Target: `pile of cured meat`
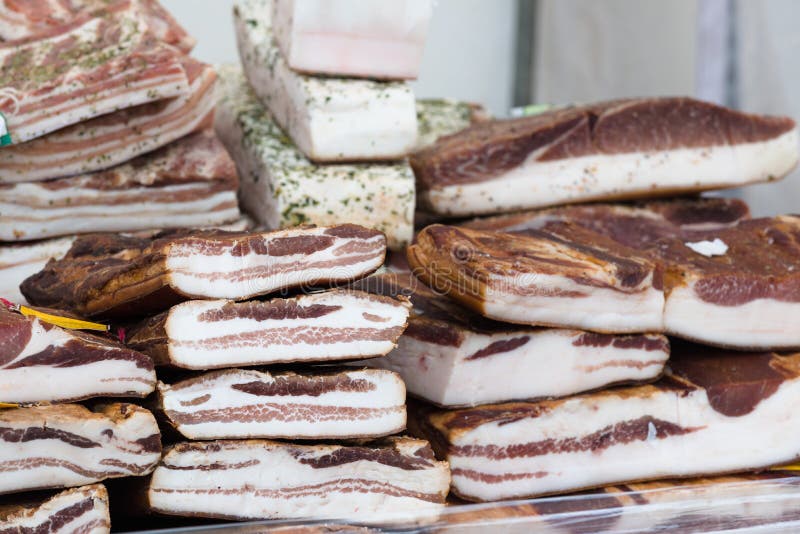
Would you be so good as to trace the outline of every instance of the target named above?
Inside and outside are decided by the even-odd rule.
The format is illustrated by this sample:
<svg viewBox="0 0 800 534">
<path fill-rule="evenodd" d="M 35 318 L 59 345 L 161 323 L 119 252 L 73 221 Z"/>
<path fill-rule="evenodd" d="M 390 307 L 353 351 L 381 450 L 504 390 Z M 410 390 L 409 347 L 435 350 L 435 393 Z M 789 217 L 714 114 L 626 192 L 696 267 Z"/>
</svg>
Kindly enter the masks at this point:
<svg viewBox="0 0 800 534">
<path fill-rule="evenodd" d="M 115 528 L 159 527 L 164 515 L 219 520 L 334 518 L 360 523 L 414 526 L 436 518 L 450 500 L 491 501 L 591 491 L 594 499 L 623 508 L 661 502 L 681 477 L 693 495 L 714 499 L 716 474 L 728 482 L 760 480 L 760 471 L 800 459 L 800 262 L 800 217 L 753 218 L 742 201 L 696 193 L 780 179 L 794 168 L 800 155 L 796 125 L 790 118 L 752 115 L 687 98 L 631 99 L 554 109 L 518 119 L 492 120 L 478 106 L 450 101 L 416 101 L 407 81 L 416 77 L 432 8 L 431 1 L 348 2 L 345 9 L 315 0 L 237 0 L 232 11 L 243 66 L 212 69 L 187 56 L 194 41 L 155 0 L 51 0 L 34 3 L 0 0 L 0 135 L 0 288 L 0 414 L 0 532 L 109 532 L 113 510 Z M 265 229 L 240 221 L 237 193 L 244 209 Z M 534 513 L 565 509 L 538 503 Z"/>
</svg>

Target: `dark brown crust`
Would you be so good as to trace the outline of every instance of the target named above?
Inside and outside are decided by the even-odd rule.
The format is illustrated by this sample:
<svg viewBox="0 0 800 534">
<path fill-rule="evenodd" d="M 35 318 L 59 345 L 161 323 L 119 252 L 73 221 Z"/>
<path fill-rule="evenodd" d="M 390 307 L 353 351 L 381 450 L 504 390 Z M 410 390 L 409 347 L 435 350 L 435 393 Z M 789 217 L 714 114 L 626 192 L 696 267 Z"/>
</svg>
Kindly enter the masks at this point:
<svg viewBox="0 0 800 534">
<path fill-rule="evenodd" d="M 649 98 L 610 101 L 591 105 L 564 108 L 525 118 L 481 122 L 453 135 L 441 138 L 437 143 L 412 155 L 411 162 L 421 190 L 436 189 L 451 185 L 473 183 L 488 180 L 518 165 L 539 149 L 538 161 L 549 161 L 598 154 L 617 154 L 643 151 L 650 152 L 757 142 L 777 137 L 793 129 L 796 125 L 790 118 L 751 115 L 688 98 Z"/>
</svg>

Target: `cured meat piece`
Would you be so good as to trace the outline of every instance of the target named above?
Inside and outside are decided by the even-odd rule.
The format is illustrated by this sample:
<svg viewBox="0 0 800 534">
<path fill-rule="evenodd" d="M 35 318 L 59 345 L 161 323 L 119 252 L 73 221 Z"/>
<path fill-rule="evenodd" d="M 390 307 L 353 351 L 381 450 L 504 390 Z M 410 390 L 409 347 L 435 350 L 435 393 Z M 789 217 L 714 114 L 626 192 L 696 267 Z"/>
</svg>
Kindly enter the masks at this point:
<svg viewBox="0 0 800 534">
<path fill-rule="evenodd" d="M 159 150 L 108 170 L 81 176 L 37 183 L 0 184 L 0 240 L 10 241 L 35 239 L 86 232 L 119 231 L 135 231 L 154 227 L 167 228 L 212 226 L 236 220 L 240 216 L 236 197 L 238 182 L 235 166 L 223 146 L 210 131 L 188 136 Z"/>
<path fill-rule="evenodd" d="M 173 48 L 162 44 L 147 31 L 147 24 L 138 13 L 129 10 L 100 17 L 84 17 L 38 40 L 14 41 L 0 44 L 0 110 L 4 113 L 13 143 L 23 143 L 67 126 L 121 109 L 184 94 L 188 91 L 187 75 L 181 64 L 181 54 Z"/>
<path fill-rule="evenodd" d="M 750 115 L 688 98 L 648 98 L 623 100 L 559 109 L 524 118 L 480 123 L 415 154 L 411 162 L 418 180 L 420 201 L 424 208 L 442 214 L 456 216 L 494 213 L 577 202 L 672 195 L 678 192 L 701 191 L 783 178 L 796 164 L 800 154 L 796 125 L 790 118 Z"/>
<path fill-rule="evenodd" d="M 110 523 L 108 494 L 103 484 L 94 484 L 63 491 L 43 501 L 27 503 L 0 505 L 0 531 L 9 534 L 39 533 L 48 534 L 108 534 L 110 530 Z"/>
<path fill-rule="evenodd" d="M 147 356 L 106 338 L 75 330 L 68 330 L 41 321 L 34 317 L 27 317 L 0 307 L 0 398 L 3 402 L 24 403 L 47 401 L 73 401 L 102 396 L 131 397 L 145 397 L 154 390 L 156 379 L 152 360 Z"/>
<path fill-rule="evenodd" d="M 660 376 L 669 354 L 669 343 L 663 335 L 618 336 L 590 333 L 576 330 L 546 329 L 515 326 L 486 319 L 470 312 L 425 286 L 410 273 L 387 273 L 374 275 L 353 283 L 354 288 L 389 296 L 403 295 L 411 297 L 413 311 L 409 325 L 398 342 L 398 347 L 385 357 L 367 361 L 366 365 L 392 370 L 401 374 L 410 393 L 441 406 L 465 406 L 514 400 L 565 396 L 614 384 L 650 381 Z"/>
<path fill-rule="evenodd" d="M 439 225 L 428 226 L 418 236 L 418 242 L 407 249 L 411 269 L 428 285 L 447 294 L 469 308 L 491 319 L 514 323 L 564 327 L 614 333 L 658 332 L 663 330 L 662 315 L 664 300 L 662 289 L 662 271 L 656 263 L 634 250 L 599 234 L 568 223 L 548 225 L 548 231 L 530 230 L 524 236 Z"/>
<path fill-rule="evenodd" d="M 90 14 L 95 17 L 108 16 L 119 10 L 134 10 L 141 13 L 148 30 L 159 40 L 175 47 L 187 54 L 191 51 L 195 44 L 194 40 L 160 4 L 157 0 L 81 0 L 45 0 L 34 2 L 23 0 L 0 0 L 0 39 L 12 40 L 50 34 L 60 26 L 68 24 L 83 15 Z"/>
<path fill-rule="evenodd" d="M 184 56 L 181 61 L 190 85 L 188 93 L 178 97 L 128 108 L 77 124 L 24 144 L 4 147 L 0 152 L 0 182 L 21 182 L 38 181 L 104 170 L 166 145 L 211 124 L 216 99 L 214 90 L 216 76 L 214 68 Z"/>
<path fill-rule="evenodd" d="M 422 408 L 419 418 L 409 417 L 409 425 L 430 438 L 441 458 L 448 458 L 453 470 L 453 491 L 468 500 L 494 500 L 563 492 L 630 481 L 754 470 L 793 461 L 800 456 L 800 427 L 795 407 L 800 398 L 800 353 L 783 356 L 772 353 L 744 353 L 678 343 L 673 345 L 666 376 L 653 385 L 619 388 L 552 401 L 501 404 L 443 412 Z"/>
<path fill-rule="evenodd" d="M 255 92 L 278 124 L 308 158 L 316 162 L 363 161 L 396 160 L 404 157 L 415 147 L 417 132 L 414 94 L 406 83 L 306 76 L 290 70 L 274 41 L 270 14 L 272 7 L 272 0 L 236 0 L 234 10 L 234 15 L 239 51 L 246 75 Z"/>
<path fill-rule="evenodd" d="M 308 518 L 343 517 L 377 522 L 388 516 L 406 517 L 410 514 L 443 508 L 450 478 L 447 463 L 435 461 L 428 442 L 398 436 L 360 446 L 326 445 L 302 445 L 262 440 L 181 443 L 168 450 L 150 480 L 147 495 L 151 511 L 167 514 L 236 519 Z"/>
<path fill-rule="evenodd" d="M 399 0 L 383 6 L 367 0 L 345 0 L 334 4 L 321 0 L 275 0 L 273 6 L 273 19 L 275 23 L 275 39 L 289 67 L 295 71 L 330 75 L 385 79 L 415 79 L 418 74 L 432 10 L 432 0 Z"/>
<path fill-rule="evenodd" d="M 209 373 L 170 385 L 159 382 L 159 406 L 172 426 L 189 439 L 250 438 L 319 439 L 370 438 L 385 436 L 403 431 L 406 423 L 405 387 L 399 375 L 393 372 L 374 369 L 270 373 L 253 370 L 228 369 Z"/>
<path fill-rule="evenodd" d="M 399 250 L 412 240 L 415 199 L 414 173 L 406 162 L 383 164 L 317 165 L 308 160 L 286 137 L 254 95 L 238 67 L 222 71 L 220 77 L 224 91 L 217 110 L 215 125 L 219 136 L 234 157 L 240 170 L 242 193 L 240 197 L 244 208 L 268 228 L 285 228 L 307 223 L 319 225 L 354 223 L 380 230 L 386 234 L 389 247 Z"/>
<path fill-rule="evenodd" d="M 416 103 L 418 129 L 417 150 L 433 145 L 439 138 L 456 133 L 475 123 L 490 120 L 490 116 L 485 108 L 478 104 L 448 99 L 418 99 Z"/>
<path fill-rule="evenodd" d="M 0 296 L 14 303 L 23 304 L 27 302 L 20 293 L 19 286 L 23 280 L 41 270 L 51 258 L 56 259 L 63 257 L 71 247 L 75 237 L 71 236 L 31 243 L 0 246 Z"/>
<path fill-rule="evenodd" d="M 747 220 L 748 208 L 738 200 L 700 199 L 629 206 L 601 205 L 565 207 L 542 212 L 506 216 L 468 223 L 473 226 L 525 234 L 532 228 L 534 233 L 567 223 L 576 224 L 613 239 L 622 245 L 634 247 L 660 265 L 665 273 L 665 290 L 664 327 L 670 334 L 714 345 L 753 350 L 800 348 L 800 337 L 796 322 L 800 283 L 797 267 L 800 262 L 800 221 L 795 217 Z"/>
<path fill-rule="evenodd" d="M 145 475 L 152 471 L 161 457 L 161 443 L 157 423 L 149 411 L 131 404 L 117 403 L 99 407 L 94 413 L 81 405 L 69 404 L 0 410 L 0 494 L 38 489 L 74 486 L 96 482 L 109 478 Z"/>
<path fill-rule="evenodd" d="M 158 364 L 198 370 L 238 366 L 264 365 L 279 363 L 324 361 L 383 356 L 394 348 L 406 325 L 410 306 L 405 301 L 353 291 L 334 290 L 326 292 L 303 295 L 289 299 L 277 298 L 267 301 L 234 302 L 223 300 L 191 301 L 176 305 L 168 311 L 144 321 L 128 332 L 127 345 L 151 355 Z"/>
<path fill-rule="evenodd" d="M 116 316 L 143 315 L 161 311 L 174 304 L 193 298 L 219 298 L 241 300 L 283 289 L 350 281 L 369 274 L 382 264 L 385 254 L 385 237 L 380 233 L 354 224 L 328 227 L 302 228 L 262 233 L 244 233 L 213 231 L 199 231 L 168 234 L 152 239 L 100 234 L 92 234 L 78 238 L 64 259 L 49 262 L 45 269 L 24 281 L 20 288 L 23 294 L 32 304 L 73 311 L 85 316 Z"/>
</svg>

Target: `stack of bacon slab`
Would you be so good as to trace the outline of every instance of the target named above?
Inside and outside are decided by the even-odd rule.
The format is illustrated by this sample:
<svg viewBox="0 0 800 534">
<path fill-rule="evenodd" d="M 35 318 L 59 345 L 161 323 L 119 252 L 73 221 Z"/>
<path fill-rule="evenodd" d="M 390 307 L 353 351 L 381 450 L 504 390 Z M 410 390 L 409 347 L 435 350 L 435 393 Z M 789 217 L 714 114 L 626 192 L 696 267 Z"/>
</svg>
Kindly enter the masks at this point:
<svg viewBox="0 0 800 534">
<path fill-rule="evenodd" d="M 304 445 L 268 440 L 379 439 L 404 431 L 406 424 L 405 385 L 398 374 L 389 370 L 329 366 L 294 369 L 237 369 L 242 366 L 360 360 L 384 355 L 391 351 L 405 328 L 411 306 L 405 298 L 337 288 L 266 300 L 247 300 L 293 290 L 347 283 L 372 273 L 385 261 L 386 239 L 382 232 L 350 224 L 327 227 L 306 227 L 269 232 L 177 231 L 146 237 L 97 234 L 79 237 L 62 259 L 52 261 L 22 284 L 23 295 L 31 302 L 96 317 L 114 317 L 126 322 L 141 319 L 126 329 L 127 351 L 147 354 L 163 369 L 201 371 L 185 379 L 171 372 L 172 380 L 158 383 L 155 404 L 163 422 L 185 439 L 217 441 L 176 445 L 166 455 L 143 490 L 151 511 L 171 514 L 237 518 L 379 516 L 435 511 L 442 506 L 449 487 L 449 465 L 435 460 L 427 442 L 401 437 L 355 445 Z M 230 498 L 244 503 L 240 510 L 230 511 Z M 11 363 L 30 360 L 24 353 Z"/>
<path fill-rule="evenodd" d="M 791 408 L 800 392 L 800 345 L 797 288 L 800 284 L 800 220 L 794 216 L 751 219 L 746 204 L 730 199 L 684 198 L 633 204 L 577 204 L 424 228 L 408 251 L 408 267 L 418 278 L 400 272 L 368 280 L 379 294 L 410 294 L 414 305 L 410 327 L 400 341 L 400 349 L 381 361 L 380 367 L 401 371 L 411 392 L 437 406 L 418 404 L 409 422 L 415 433 L 429 437 L 439 457 L 451 462 L 454 493 L 469 500 L 486 501 L 562 493 L 634 481 L 758 470 L 800 459 L 800 447 L 792 434 L 800 421 Z M 415 154 L 413 163 L 424 206 L 441 215 L 489 214 L 524 208 L 719 188 L 783 177 L 798 161 L 797 130 L 789 118 L 749 115 L 693 100 L 668 98 L 621 101 L 562 109 L 519 120 L 484 122 L 442 139 Z M 477 369 L 474 362 L 485 357 L 521 358 L 526 346 L 545 364 L 525 375 L 530 392 L 544 375 L 544 394 L 525 396 L 509 368 L 502 377 L 503 364 Z M 611 348 L 618 349 L 610 365 L 630 365 L 642 373 L 655 362 L 664 367 L 648 375 L 652 383 L 612 387 L 614 382 L 589 384 L 590 371 L 603 368 Z M 661 339 L 660 361 L 630 356 Z M 596 347 L 576 363 L 567 329 L 574 329 L 572 346 L 586 344 Z M 545 357 L 557 347 L 552 339 L 563 339 L 559 354 L 549 362 Z M 465 390 L 449 384 L 457 376 Z M 472 361 L 475 376 L 466 373 Z M 538 339 L 551 339 L 537 348 Z"/>
<path fill-rule="evenodd" d="M 416 147 L 418 133 L 416 103 L 409 85 L 402 80 L 415 78 L 433 4 L 428 0 L 404 0 L 385 5 L 348 0 L 334 7 L 318 1 L 240 0 L 235 3 L 234 18 L 244 77 L 236 69 L 226 74 L 225 90 L 216 120 L 217 132 L 236 160 L 242 181 L 243 207 L 268 228 L 281 228 L 304 223 L 321 224 L 356 223 L 384 231 L 391 249 L 401 249 L 412 241 L 415 200 L 414 176 L 406 158 Z"/>
<path fill-rule="evenodd" d="M 0 241 L 9 242 L 38 240 L 95 231 L 135 231 L 154 228 L 217 226 L 239 218 L 237 198 L 238 180 L 234 163 L 211 130 L 215 100 L 215 70 L 187 56 L 195 42 L 155 0 L 58 0 L 30 3 L 1 0 L 0 9 L 0 66 L 0 108 L 3 130 L 8 132 L 0 149 Z"/>
</svg>

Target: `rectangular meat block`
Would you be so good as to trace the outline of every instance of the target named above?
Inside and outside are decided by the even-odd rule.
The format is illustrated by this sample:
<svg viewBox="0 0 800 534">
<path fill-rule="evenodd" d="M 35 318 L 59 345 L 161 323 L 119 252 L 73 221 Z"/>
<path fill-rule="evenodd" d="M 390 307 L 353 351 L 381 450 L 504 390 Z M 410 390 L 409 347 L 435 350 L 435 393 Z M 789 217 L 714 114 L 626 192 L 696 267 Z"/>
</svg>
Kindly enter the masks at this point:
<svg viewBox="0 0 800 534">
<path fill-rule="evenodd" d="M 222 90 L 215 121 L 216 131 L 236 161 L 240 172 L 242 207 L 266 227 L 276 229 L 305 224 L 327 225 L 353 222 L 385 232 L 389 248 L 402 249 L 412 240 L 415 202 L 414 174 L 407 162 L 375 164 L 313 164 L 284 134 L 252 92 L 240 68 L 225 68 L 220 74 Z"/>
<path fill-rule="evenodd" d="M 84 485 L 110 478 L 145 475 L 151 472 L 161 458 L 161 442 L 157 423 L 149 411 L 131 404 L 117 403 L 98 407 L 94 412 L 78 404 L 65 404 L 0 410 L 0 494 L 40 489 Z"/>
<path fill-rule="evenodd" d="M 800 156 L 797 128 L 790 118 L 751 115 L 688 98 L 646 98 L 621 100 L 562 108 L 523 118 L 480 123 L 415 154 L 411 161 L 417 178 L 421 205 L 424 209 L 448 216 L 487 214 L 579 202 L 673 195 L 680 192 L 702 191 L 781 179 L 794 168 Z"/>
<path fill-rule="evenodd" d="M 151 511 L 167 514 L 243 520 L 248 519 L 298 518 L 346 518 L 373 522 L 390 517 L 406 518 L 411 514 L 440 509 L 444 506 L 450 479 L 447 463 L 436 461 L 427 442 L 404 437 L 397 437 L 362 445 L 303 445 L 262 440 L 195 442 L 178 444 L 167 451 L 150 479 L 147 495 Z"/>
<path fill-rule="evenodd" d="M 27 302 L 20 292 L 19 287 L 23 280 L 41 270 L 51 258 L 56 259 L 63 257 L 71 247 L 74 240 L 73 236 L 34 242 L 0 246 L 0 296 L 14 303 L 23 304 Z"/>
<path fill-rule="evenodd" d="M 102 484 L 94 484 L 65 490 L 44 500 L 39 499 L 33 502 L 24 501 L 19 503 L 11 502 L 0 506 L 0 531 L 10 534 L 40 533 L 45 534 L 108 534 L 110 530 L 110 522 L 108 493 Z"/>
<path fill-rule="evenodd" d="M 415 79 L 418 73 L 433 7 L 431 0 L 398 0 L 388 3 L 376 3 L 371 0 L 340 0 L 334 4 L 321 0 L 275 0 L 273 4 L 273 19 L 275 23 L 275 39 L 288 66 L 295 71 L 337 76 L 347 76 L 382 79 Z"/>
<path fill-rule="evenodd" d="M 160 149 L 105 171 L 39 183 L 0 184 L 0 240 L 8 241 L 29 240 L 88 232 L 120 231 L 125 232 L 154 228 L 204 227 L 226 223 L 239 218 L 237 198 L 238 182 L 235 165 L 222 144 L 210 130 L 190 135 Z"/>
<path fill-rule="evenodd" d="M 407 323 L 410 306 L 407 301 L 354 291 L 332 290 L 326 292 L 307 294 L 288 299 L 276 298 L 266 301 L 235 302 L 227 300 L 198 300 L 181 303 L 161 314 L 143 321 L 127 332 L 127 345 L 151 355 L 157 364 L 199 370 L 237 366 L 268 365 L 279 363 L 310 362 L 367 358 L 385 355 L 394 348 Z"/>
<path fill-rule="evenodd" d="M 433 145 L 439 138 L 453 134 L 465 129 L 475 123 L 485 121 L 491 118 L 486 109 L 479 104 L 449 99 L 418 99 L 416 103 L 418 130 L 418 135 L 416 149 L 417 150 Z"/>
<path fill-rule="evenodd" d="M 277 438 L 297 440 L 304 439 L 341 439 L 382 437 L 403 431 L 406 424 L 405 387 L 399 375 L 389 371 L 374 369 L 332 370 L 326 367 L 318 371 L 296 372 L 263 372 L 255 370 L 230 369 L 212 372 L 172 384 L 158 383 L 159 407 L 170 424 L 188 439 Z"/>
<path fill-rule="evenodd" d="M 180 61 L 189 82 L 188 92 L 181 96 L 124 109 L 71 126 L 24 144 L 3 147 L 0 151 L 0 183 L 40 181 L 104 170 L 171 143 L 190 133 L 211 125 L 216 101 L 215 86 L 216 75 L 213 67 L 184 56 Z"/>
<path fill-rule="evenodd" d="M 409 393 L 441 406 L 470 406 L 487 403 L 565 396 L 622 383 L 644 382 L 656 379 L 661 373 L 669 355 L 669 344 L 665 336 L 650 334 L 625 336 L 590 333 L 585 331 L 517 326 L 486 319 L 463 308 L 424 285 L 410 273 L 388 273 L 374 275 L 353 283 L 355 288 L 387 296 L 403 295 L 410 297 L 413 307 L 408 327 L 398 341 L 398 347 L 386 356 L 362 362 L 366 365 L 397 371 L 402 376 Z"/>
<path fill-rule="evenodd" d="M 25 403 L 57 401 L 74 401 L 103 396 L 124 397 L 145 397 L 154 390 L 156 379 L 152 360 L 147 356 L 108 338 L 90 334 L 82 331 L 65 329 L 0 307 L 0 402 Z"/>
<path fill-rule="evenodd" d="M 663 274 L 658 264 L 631 248 L 579 226 L 563 223 L 548 226 L 548 231 L 530 230 L 524 236 L 439 225 L 428 226 L 419 233 L 416 244 L 408 247 L 408 259 L 412 269 L 426 285 L 445 293 L 465 306 L 491 319 L 513 323 L 583 329 L 607 333 L 634 333 L 663 331 Z"/>
<path fill-rule="evenodd" d="M 471 227 L 488 228 L 523 235 L 558 228 L 565 223 L 579 226 L 637 250 L 661 266 L 664 273 L 665 306 L 664 311 L 664 330 L 673 335 L 714 345 L 743 349 L 788 349 L 800 347 L 800 332 L 796 319 L 800 300 L 798 267 L 800 263 L 800 219 L 792 216 L 748 220 L 748 209 L 742 202 L 729 199 L 699 199 L 652 203 L 629 206 L 607 205 L 576 206 L 500 217 L 468 223 Z"/>
<path fill-rule="evenodd" d="M 271 18 L 272 0 L 237 0 L 234 5 L 234 18 L 240 55 L 245 72 L 254 90 L 274 119 L 306 156 L 316 162 L 369 161 L 402 159 L 415 147 L 417 131 L 414 94 L 406 83 L 309 76 L 291 71 L 274 40 Z"/>
<path fill-rule="evenodd" d="M 160 42 L 148 29 L 146 19 L 140 11 L 121 5 L 102 16 L 94 17 L 88 14 L 37 39 L 31 39 L 0 43 L 0 111 L 4 113 L 12 143 L 22 143 L 71 125 L 118 110 L 185 94 L 188 90 L 187 75 L 180 62 L 182 54 L 176 49 Z"/>
<path fill-rule="evenodd" d="M 800 457 L 800 424 L 795 406 L 800 400 L 800 353 L 789 354 L 732 352 L 695 345 L 673 344 L 666 376 L 654 384 L 601 391 L 560 400 L 490 405 L 447 412 L 422 408 L 417 416 L 409 416 L 409 426 L 429 438 L 440 456 L 451 462 L 454 493 L 469 500 L 485 501 L 570 492 L 593 487 L 643 480 L 750 471 L 791 462 Z"/>
<path fill-rule="evenodd" d="M 157 0 L 42 0 L 35 2 L 15 0 L 0 0 L 0 39 L 11 40 L 48 35 L 61 26 L 71 22 L 83 15 L 89 14 L 93 16 L 107 16 L 120 9 L 132 9 L 138 11 L 144 19 L 148 30 L 160 41 L 178 48 L 181 52 L 189 54 L 194 46 L 195 41 L 160 4 Z"/>
<path fill-rule="evenodd" d="M 23 282 L 20 290 L 31 304 L 73 311 L 84 316 L 140 316 L 159 312 L 177 303 L 194 298 L 243 300 L 285 289 L 348 282 L 371 273 L 383 263 L 386 249 L 384 234 L 356 225 L 340 225 L 331 227 L 301 228 L 271 232 L 184 231 L 147 238 L 128 237 L 114 234 L 91 234 L 78 238 L 66 256 L 60 260 L 50 261 L 44 269 Z"/>
</svg>

